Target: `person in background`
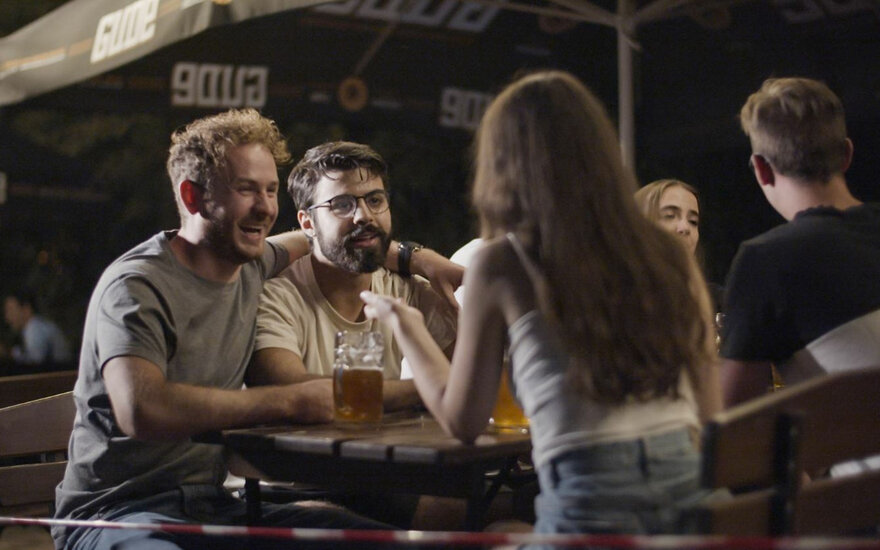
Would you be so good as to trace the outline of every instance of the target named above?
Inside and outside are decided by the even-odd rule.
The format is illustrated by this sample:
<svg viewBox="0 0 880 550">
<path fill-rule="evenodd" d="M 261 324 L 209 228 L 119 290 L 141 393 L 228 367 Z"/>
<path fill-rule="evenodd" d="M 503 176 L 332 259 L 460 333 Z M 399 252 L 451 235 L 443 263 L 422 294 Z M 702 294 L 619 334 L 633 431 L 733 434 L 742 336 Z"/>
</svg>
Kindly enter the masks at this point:
<svg viewBox="0 0 880 550">
<path fill-rule="evenodd" d="M 332 419 L 330 387 L 319 380 L 293 384 L 247 367 L 253 346 L 257 306 L 263 282 L 309 251 L 308 239 L 300 231 L 268 236 L 278 214 L 278 164 L 286 163 L 291 155 L 275 124 L 252 109 L 227 111 L 199 119 L 174 134 L 166 165 L 181 219 L 181 229 L 159 233 L 116 259 L 103 273 L 90 300 L 85 323 L 78 378 L 74 391 L 76 412 L 65 475 L 56 492 L 56 518 L 157 523 L 243 524 L 247 516 L 246 505 L 222 487 L 228 470 L 223 446 L 192 441 L 193 434 L 276 421 L 325 422 Z M 234 537 L 214 537 L 209 541 L 190 535 L 150 531 L 54 526 L 56 547 L 73 549 L 124 548 L 287 548 L 289 541 L 265 539 L 243 541 Z M 263 503 L 261 525 L 291 527 L 382 528 L 386 525 L 334 508 Z M 433 256 L 425 255 L 412 265 L 415 272 L 435 276 L 438 285 L 453 290 L 461 281 L 461 268 L 444 260 L 428 267 Z M 264 385 L 242 389 L 245 380 L 259 379 Z M 389 263 L 396 266 L 397 254 L 389 254 Z"/>
<path fill-rule="evenodd" d="M 639 212 L 633 199 L 636 178 L 623 165 L 615 131 L 602 105 L 581 82 L 567 72 L 544 71 L 521 78 L 502 91 L 488 107 L 477 133 L 473 198 L 485 242 L 476 252 L 465 274 L 465 301 L 459 317 L 459 336 L 451 365 L 426 331 L 419 312 L 397 300 L 365 292 L 366 314 L 390 324 L 410 363 L 424 403 L 447 432 L 463 441 L 472 441 L 485 429 L 499 384 L 507 339 L 515 392 L 531 422 L 533 456 L 541 491 L 535 503 L 537 533 L 667 533 L 675 531 L 683 511 L 705 496 L 699 485 L 699 453 L 693 439 L 704 419 L 720 409 L 720 393 L 715 371 L 714 333 L 708 296 L 693 255 Z"/>
<path fill-rule="evenodd" d="M 68 340 L 56 323 L 37 313 L 35 297 L 30 292 L 16 292 L 4 297 L 4 319 L 13 331 L 20 335 L 21 345 L 11 347 L 10 356 L 14 362 L 31 365 L 62 364 L 72 362 L 73 354 Z"/>
<path fill-rule="evenodd" d="M 700 246 L 700 214 L 699 193 L 693 186 L 676 179 L 660 179 L 652 182 L 640 188 L 634 195 L 637 205 L 644 215 L 665 229 L 680 237 L 688 250 L 696 257 L 699 264 L 703 267 L 703 252 Z M 716 314 L 723 310 L 723 287 L 715 283 L 707 281 L 708 288 Z"/>
<path fill-rule="evenodd" d="M 726 314 L 722 343 L 722 383 L 727 406 L 764 394 L 769 386 L 767 365 L 775 364 L 786 386 L 830 372 L 880 366 L 880 204 L 864 204 L 851 194 L 844 175 L 853 159 L 853 144 L 847 136 L 844 109 L 840 99 L 822 82 L 804 78 L 767 79 L 758 91 L 749 96 L 740 113 L 741 126 L 751 142 L 752 153 L 748 164 L 768 202 L 787 222 L 739 245 L 726 282 Z"/>
</svg>

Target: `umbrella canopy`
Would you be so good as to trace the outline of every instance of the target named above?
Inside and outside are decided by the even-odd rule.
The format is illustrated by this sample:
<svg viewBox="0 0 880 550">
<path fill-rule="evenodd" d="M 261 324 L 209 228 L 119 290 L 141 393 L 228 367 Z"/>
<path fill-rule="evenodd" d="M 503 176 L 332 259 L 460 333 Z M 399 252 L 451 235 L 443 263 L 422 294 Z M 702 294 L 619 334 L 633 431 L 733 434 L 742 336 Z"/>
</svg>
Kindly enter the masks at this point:
<svg viewBox="0 0 880 550">
<path fill-rule="evenodd" d="M 327 0 L 253 0 L 232 2 L 228 0 L 137 0 L 126 2 L 115 0 L 80 0 L 69 2 L 0 41 L 0 105 L 12 103 L 92 77 L 130 62 L 165 46 L 202 32 L 207 29 L 287 10 L 306 7 Z"/>
<path fill-rule="evenodd" d="M 211 28 L 318 4 L 327 0 L 73 0 L 0 41 L 0 107 L 99 75 Z M 483 0 L 463 3 L 456 0 L 426 0 L 402 1 L 348 0 L 327 5 L 320 13 L 385 22 L 384 28 L 360 51 L 360 57 L 335 92 L 341 105 L 348 110 L 360 110 L 368 100 L 368 89 L 360 74 L 399 26 L 414 26 L 439 32 L 447 40 L 450 33 L 464 38 L 470 33 L 484 33 L 502 8 L 539 15 L 543 32 L 554 34 L 572 29 L 571 21 L 593 23 L 614 30 L 609 44 L 616 44 L 620 135 L 624 159 L 631 166 L 634 161 L 634 121 L 632 51 L 636 31 L 642 24 L 686 13 L 701 13 L 695 6 L 713 10 L 733 0 L 654 0 L 650 1 L 618 0 L 612 5 L 584 0 L 554 0 L 553 4 Z M 171 102 L 176 105 L 231 106 L 249 102 L 261 106 L 266 100 L 268 74 L 265 67 L 231 68 L 215 64 L 201 65 L 176 65 L 170 78 L 180 86 Z M 440 119 L 450 125 L 474 126 L 487 100 L 484 94 L 445 90 L 439 101 L 446 111 Z M 511 45 L 510 36 L 500 36 L 499 45 Z M 606 58 L 614 56 L 614 49 L 600 48 Z M 469 73 L 471 79 L 481 72 L 482 67 Z M 481 53 L 498 48 L 494 42 Z M 249 36 L 259 42 L 266 37 Z M 536 56 L 548 55 L 540 50 Z"/>
<path fill-rule="evenodd" d="M 151 7 L 132 0 L 0 0 L 0 30 L 23 28 L 0 40 L 0 86 L 9 102 L 0 107 L 0 171 L 7 172 L 6 204 L 0 187 L 0 285 L 13 283 L 36 258 L 57 258 L 76 291 L 58 290 L 57 295 L 86 300 L 97 275 L 114 256 L 158 229 L 172 227 L 178 222 L 164 168 L 169 132 L 199 116 L 232 107 L 254 106 L 277 121 L 296 156 L 326 139 L 350 139 L 371 144 L 392 164 L 395 227 L 403 235 L 450 253 L 473 235 L 467 200 L 467 153 L 472 131 L 493 94 L 521 68 L 552 67 L 570 70 L 587 83 L 620 122 L 626 152 L 626 114 L 632 109 L 640 180 L 678 177 L 699 188 L 709 278 L 721 282 L 738 243 L 782 221 L 768 205 L 748 169 L 749 143 L 737 126 L 736 114 L 747 96 L 768 76 L 802 75 L 825 80 L 843 99 L 856 152 L 848 178 L 855 195 L 865 200 L 880 200 L 877 126 L 880 122 L 880 24 L 875 0 L 712 0 L 564 1 L 353 0 L 317 5 L 251 0 L 233 0 L 227 4 L 201 0 L 158 0 L 153 31 L 127 6 Z M 295 210 L 284 195 L 278 229 L 295 224 Z M 619 62 L 630 53 L 633 58 L 631 89 Z M 37 5 L 61 8 L 22 28 L 37 15 Z M 175 37 L 160 38 L 175 19 Z M 103 40 L 98 47 L 99 23 L 105 17 Z M 36 41 L 24 49 L 25 29 Z M 67 70 L 64 63 L 76 61 L 79 69 Z"/>
</svg>

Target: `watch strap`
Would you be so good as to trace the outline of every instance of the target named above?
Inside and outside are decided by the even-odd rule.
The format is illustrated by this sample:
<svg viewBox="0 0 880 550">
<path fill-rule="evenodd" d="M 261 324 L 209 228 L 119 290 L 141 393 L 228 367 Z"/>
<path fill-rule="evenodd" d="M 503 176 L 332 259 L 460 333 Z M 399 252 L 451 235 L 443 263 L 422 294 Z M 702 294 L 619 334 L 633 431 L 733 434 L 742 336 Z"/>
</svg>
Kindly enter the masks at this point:
<svg viewBox="0 0 880 550">
<path fill-rule="evenodd" d="M 413 253 L 423 248 L 423 245 L 412 241 L 401 241 L 398 245 L 398 274 L 403 277 L 410 278 L 412 274 L 410 268 L 411 261 Z"/>
</svg>

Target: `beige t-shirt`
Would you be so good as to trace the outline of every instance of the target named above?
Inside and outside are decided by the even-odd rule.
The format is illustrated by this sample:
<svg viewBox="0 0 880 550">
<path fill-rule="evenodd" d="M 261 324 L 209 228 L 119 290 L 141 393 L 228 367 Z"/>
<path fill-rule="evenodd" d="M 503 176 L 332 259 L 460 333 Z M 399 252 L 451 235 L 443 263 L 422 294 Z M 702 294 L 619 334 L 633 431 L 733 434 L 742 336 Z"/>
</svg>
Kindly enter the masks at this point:
<svg viewBox="0 0 880 550">
<path fill-rule="evenodd" d="M 400 379 L 402 353 L 393 338 L 391 329 L 377 321 L 350 322 L 339 314 L 324 297 L 317 284 L 312 267 L 311 255 L 307 255 L 288 267 L 277 277 L 266 282 L 261 297 L 258 311 L 255 349 L 280 348 L 290 350 L 302 358 L 307 373 L 332 376 L 335 333 L 340 330 L 361 331 L 372 330 L 382 332 L 385 342 L 384 365 L 384 378 Z M 432 290 L 428 282 L 420 277 L 404 278 L 381 268 L 372 274 L 372 292 L 402 298 L 407 304 L 420 310 L 424 315 L 426 326 L 440 348 L 445 350 L 456 338 L 457 314 L 447 300 Z"/>
</svg>

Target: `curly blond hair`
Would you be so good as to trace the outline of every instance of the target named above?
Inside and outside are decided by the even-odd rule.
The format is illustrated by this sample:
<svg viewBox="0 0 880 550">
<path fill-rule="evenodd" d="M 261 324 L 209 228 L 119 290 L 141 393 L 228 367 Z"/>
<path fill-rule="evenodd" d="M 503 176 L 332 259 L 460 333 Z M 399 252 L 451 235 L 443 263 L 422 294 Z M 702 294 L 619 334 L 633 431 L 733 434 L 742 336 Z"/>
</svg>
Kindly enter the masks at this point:
<svg viewBox="0 0 880 550">
<path fill-rule="evenodd" d="M 234 109 L 222 113 L 198 119 L 172 134 L 169 155 L 166 165 L 168 174 L 174 189 L 179 211 L 183 219 L 186 211 L 176 190 L 181 181 L 189 180 L 211 190 L 218 176 L 226 167 L 228 150 L 243 144 L 259 144 L 265 146 L 272 156 L 277 166 L 290 163 L 291 156 L 286 141 L 273 121 L 261 115 L 254 109 Z"/>
</svg>

